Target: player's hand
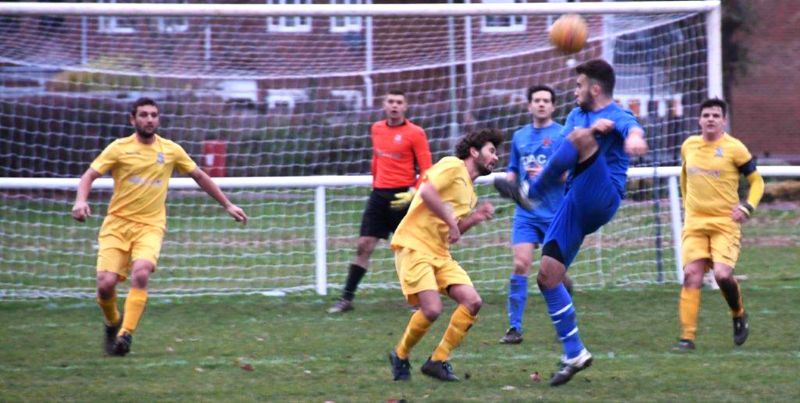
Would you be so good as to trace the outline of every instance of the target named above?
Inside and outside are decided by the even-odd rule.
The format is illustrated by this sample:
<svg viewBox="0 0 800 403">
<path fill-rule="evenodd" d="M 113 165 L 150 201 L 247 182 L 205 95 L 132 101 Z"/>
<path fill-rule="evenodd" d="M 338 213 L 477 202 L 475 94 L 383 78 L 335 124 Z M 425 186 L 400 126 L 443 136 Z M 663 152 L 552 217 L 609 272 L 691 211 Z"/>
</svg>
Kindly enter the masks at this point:
<svg viewBox="0 0 800 403">
<path fill-rule="evenodd" d="M 638 134 L 635 135 L 629 134 L 625 141 L 624 146 L 624 151 L 629 155 L 638 157 L 646 154 L 648 150 L 648 146 L 646 142 L 642 136 Z"/>
<path fill-rule="evenodd" d="M 457 221 L 453 224 L 449 225 L 448 239 L 448 243 L 450 244 L 454 244 L 458 242 L 461 236 L 461 233 L 458 227 Z"/>
<path fill-rule="evenodd" d="M 394 210 L 402 210 L 407 208 L 410 204 L 415 194 L 416 189 L 412 187 L 408 191 L 395 194 L 395 199 L 390 202 L 390 208 Z"/>
<path fill-rule="evenodd" d="M 495 208 L 491 202 L 486 201 L 480 204 L 473 213 L 473 216 L 478 219 L 478 222 L 480 222 L 493 218 L 495 212 Z"/>
<path fill-rule="evenodd" d="M 542 171 L 543 169 L 543 166 L 535 162 L 534 161 L 533 166 L 529 166 L 525 169 L 530 179 L 536 178 Z"/>
<path fill-rule="evenodd" d="M 594 122 L 595 123 L 591 126 L 591 130 L 595 133 L 607 134 L 614 129 L 615 125 L 613 121 L 605 118 L 601 118 Z"/>
<path fill-rule="evenodd" d="M 242 209 L 235 205 L 231 204 L 226 209 L 229 215 L 233 217 L 235 221 L 240 222 L 244 225 L 247 223 L 248 217 Z"/>
<path fill-rule="evenodd" d="M 72 209 L 72 217 L 76 220 L 80 222 L 84 222 L 86 218 L 91 215 L 91 211 L 89 206 L 87 202 L 76 202 Z"/>
<path fill-rule="evenodd" d="M 731 216 L 734 221 L 738 223 L 743 223 L 749 219 L 749 216 L 737 205 L 738 206 L 734 206 L 731 212 Z"/>
</svg>

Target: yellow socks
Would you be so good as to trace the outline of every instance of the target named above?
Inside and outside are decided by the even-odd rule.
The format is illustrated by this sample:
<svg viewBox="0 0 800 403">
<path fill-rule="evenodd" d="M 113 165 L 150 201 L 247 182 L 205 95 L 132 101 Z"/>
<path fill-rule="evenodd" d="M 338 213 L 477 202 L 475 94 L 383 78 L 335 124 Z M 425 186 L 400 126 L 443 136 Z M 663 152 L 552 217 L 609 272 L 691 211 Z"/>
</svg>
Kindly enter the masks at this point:
<svg viewBox="0 0 800 403">
<path fill-rule="evenodd" d="M 124 332 L 132 334 L 135 330 L 144 311 L 148 294 L 146 289 L 135 288 L 131 288 L 125 302 L 124 310 L 125 312 L 123 323 L 119 335 Z"/>
<path fill-rule="evenodd" d="M 447 329 L 441 341 L 431 357 L 431 361 L 446 361 L 449 357 L 451 351 L 460 345 L 468 330 L 476 320 L 476 316 L 472 316 L 464 305 L 458 305 L 452 316 Z"/>
<path fill-rule="evenodd" d="M 681 327 L 682 328 L 681 339 L 688 340 L 694 340 L 696 336 L 696 332 L 700 307 L 701 291 L 699 288 L 692 288 L 682 287 L 680 295 L 679 308 L 679 315 Z"/>
<path fill-rule="evenodd" d="M 102 311 L 107 325 L 112 326 L 117 325 L 120 319 L 120 315 L 117 306 L 117 296 L 116 291 L 113 291 L 111 298 L 106 300 L 101 298 L 99 294 L 95 297 L 98 305 Z"/>
<path fill-rule="evenodd" d="M 398 345 L 396 346 L 395 351 L 397 355 L 401 359 L 407 359 L 410 351 L 413 346 L 416 345 L 427 332 L 433 322 L 428 321 L 423 314 L 421 309 L 418 309 L 411 317 L 404 333 Z"/>
</svg>

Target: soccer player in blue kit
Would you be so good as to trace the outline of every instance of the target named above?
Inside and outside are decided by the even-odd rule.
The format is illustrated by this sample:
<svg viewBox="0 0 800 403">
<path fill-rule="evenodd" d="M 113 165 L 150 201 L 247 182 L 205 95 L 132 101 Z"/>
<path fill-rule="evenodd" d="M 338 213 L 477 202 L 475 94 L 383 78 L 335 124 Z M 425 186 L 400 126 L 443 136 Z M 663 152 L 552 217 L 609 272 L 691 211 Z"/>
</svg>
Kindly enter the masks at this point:
<svg viewBox="0 0 800 403">
<path fill-rule="evenodd" d="M 549 187 L 541 205 L 532 211 L 517 205 L 513 219 L 512 234 L 513 272 L 509 279 L 509 291 L 507 299 L 507 309 L 509 326 L 504 335 L 499 341 L 502 344 L 518 344 L 523 341 L 522 322 L 528 294 L 528 277 L 534 254 L 534 250 L 542 244 L 547 229 L 564 197 L 564 184 Z M 552 119 L 555 108 L 555 92 L 551 87 L 544 85 L 533 85 L 527 91 L 528 109 L 532 117 L 532 122 L 517 130 L 513 135 L 506 178 L 495 178 L 499 181 L 508 181 L 513 184 L 520 182 L 526 182 L 540 172 L 547 161 L 563 140 L 562 126 Z M 565 282 L 569 291 L 570 284 L 565 276 Z"/>
<path fill-rule="evenodd" d="M 511 198 L 524 207 L 531 209 L 542 203 L 547 190 L 559 183 L 564 172 L 570 171 L 567 183 L 567 193 L 546 233 L 542 251 L 541 266 L 537 276 L 537 283 L 547 304 L 550 317 L 564 350 L 559 367 L 550 380 L 550 386 L 558 386 L 569 382 L 575 374 L 591 365 L 593 356 L 584 346 L 579 336 L 576 314 L 571 298 L 562 281 L 567 269 L 574 259 L 586 235 L 593 233 L 613 217 L 624 195 L 629 156 L 643 156 L 648 149 L 643 130 L 633 115 L 616 104 L 613 99 L 615 74 L 611 65 L 600 59 L 594 59 L 578 65 L 575 70 L 577 75 L 575 94 L 577 107 L 572 110 L 565 121 L 563 133 L 568 134 L 566 139 L 551 157 L 540 174 L 534 179 L 516 186 L 510 183 L 497 182 L 496 186 L 502 195 Z"/>
</svg>

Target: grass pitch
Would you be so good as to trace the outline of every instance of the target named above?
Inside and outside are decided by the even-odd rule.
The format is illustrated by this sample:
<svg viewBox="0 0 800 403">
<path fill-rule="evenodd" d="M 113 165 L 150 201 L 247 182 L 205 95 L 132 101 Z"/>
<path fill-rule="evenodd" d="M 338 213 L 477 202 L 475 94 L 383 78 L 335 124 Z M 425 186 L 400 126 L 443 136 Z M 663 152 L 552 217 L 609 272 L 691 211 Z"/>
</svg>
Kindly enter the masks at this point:
<svg viewBox="0 0 800 403">
<path fill-rule="evenodd" d="M 283 297 L 191 297 L 179 299 L 153 298 L 135 336 L 131 355 L 123 358 L 103 356 L 100 345 L 102 330 L 99 310 L 92 300 L 67 299 L 0 302 L 0 401 L 286 401 L 335 402 L 408 400 L 413 401 L 799 401 L 796 376 L 800 363 L 800 310 L 800 281 L 797 276 L 744 282 L 742 288 L 751 320 L 751 337 L 743 347 L 733 347 L 731 320 L 719 291 L 704 290 L 696 352 L 676 353 L 669 350 L 677 337 L 677 285 L 653 286 L 635 290 L 605 289 L 578 292 L 575 298 L 583 340 L 595 356 L 595 364 L 558 389 L 545 384 L 557 362 L 560 350 L 540 296 L 532 292 L 525 320 L 525 341 L 516 347 L 496 344 L 506 327 L 504 294 L 484 294 L 485 305 L 463 345 L 453 354 L 452 363 L 462 382 L 446 384 L 426 378 L 418 369 L 441 338 L 449 315 L 443 315 L 412 353 L 412 380 L 407 383 L 393 383 L 386 355 L 401 335 L 410 313 L 397 290 L 366 290 L 358 296 L 356 311 L 336 317 L 323 313 L 331 300 L 308 294 Z M 532 382 L 528 376 L 535 371 L 542 373 L 542 383 Z"/>
</svg>

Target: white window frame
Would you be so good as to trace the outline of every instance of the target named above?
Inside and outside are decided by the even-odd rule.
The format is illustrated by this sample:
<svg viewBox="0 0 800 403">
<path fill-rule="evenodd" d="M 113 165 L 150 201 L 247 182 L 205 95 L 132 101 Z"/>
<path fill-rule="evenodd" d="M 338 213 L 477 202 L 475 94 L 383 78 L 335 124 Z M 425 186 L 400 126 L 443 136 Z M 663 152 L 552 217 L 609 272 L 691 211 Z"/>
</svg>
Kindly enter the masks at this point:
<svg viewBox="0 0 800 403">
<path fill-rule="evenodd" d="M 157 17 L 158 29 L 159 33 L 180 33 L 187 32 L 189 28 L 189 21 L 188 17 L 184 16 L 177 16 L 163 17 Z M 182 0 L 178 3 L 187 4 L 188 0 Z"/>
<path fill-rule="evenodd" d="M 511 15 L 507 16 L 493 16 L 493 18 L 504 19 L 508 21 L 508 26 L 502 26 L 490 25 L 488 19 L 489 16 L 481 16 L 481 32 L 486 33 L 508 33 L 525 32 L 527 28 L 527 16 Z M 526 3 L 526 0 L 480 0 L 484 3 Z"/>
<path fill-rule="evenodd" d="M 335 98 L 339 98 L 343 100 L 344 103 L 349 104 L 351 110 L 354 110 L 360 112 L 364 104 L 364 96 L 361 90 L 331 90 L 331 96 Z"/>
<path fill-rule="evenodd" d="M 98 32 L 105 33 L 118 33 L 122 34 L 131 33 L 135 33 L 137 30 L 135 26 L 127 26 L 120 24 L 120 17 L 114 16 L 100 16 L 98 19 Z M 98 0 L 99 3 L 116 3 L 116 0 Z M 136 21 L 134 17 L 121 17 L 124 18 L 130 18 Z"/>
<path fill-rule="evenodd" d="M 282 105 L 286 107 L 289 112 L 293 112 L 296 103 L 309 100 L 309 98 L 307 90 L 301 89 L 269 89 L 267 92 L 266 101 L 268 109 L 273 110 Z"/>
<path fill-rule="evenodd" d="M 278 17 L 267 17 L 267 32 L 304 33 L 312 31 L 312 17 L 302 16 L 282 16 Z M 267 4 L 312 4 L 312 0 L 267 0 Z M 290 26 L 289 22 L 293 22 Z"/>
<path fill-rule="evenodd" d="M 362 30 L 362 16 L 332 16 L 330 19 L 330 32 L 335 33 L 358 32 Z M 364 4 L 363 0 L 330 0 L 330 5 L 344 4 L 348 5 L 355 4 Z"/>
</svg>

